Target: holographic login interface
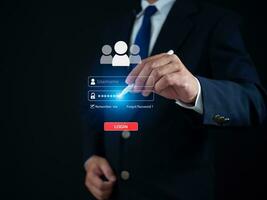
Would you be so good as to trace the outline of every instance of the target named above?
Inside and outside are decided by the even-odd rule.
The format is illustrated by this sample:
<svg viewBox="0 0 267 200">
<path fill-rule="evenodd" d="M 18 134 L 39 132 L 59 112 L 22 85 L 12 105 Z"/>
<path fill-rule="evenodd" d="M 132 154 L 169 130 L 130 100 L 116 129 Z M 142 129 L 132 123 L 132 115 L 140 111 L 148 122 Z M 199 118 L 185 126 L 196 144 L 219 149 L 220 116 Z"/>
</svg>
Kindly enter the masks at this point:
<svg viewBox="0 0 267 200">
<path fill-rule="evenodd" d="M 98 70 L 102 71 L 101 76 L 99 74 L 91 74 L 88 77 L 88 89 L 87 97 L 89 104 L 89 109 L 93 117 L 100 118 L 100 121 L 103 122 L 103 131 L 137 131 L 141 124 L 138 120 L 141 120 L 140 115 L 136 115 L 137 112 L 143 116 L 154 109 L 155 94 L 152 92 L 153 88 L 153 85 L 148 85 L 133 83 L 129 85 L 125 82 L 129 74 L 137 65 L 141 63 L 141 58 L 138 54 L 140 50 L 139 46 L 133 44 L 129 49 L 128 46 L 124 41 L 117 41 L 114 46 L 107 45 L 107 44 L 102 47 L 102 54 L 99 58 Z M 141 92 L 150 91 L 150 96 L 143 96 Z M 137 76 L 139 80 L 144 78 L 143 82 L 147 81 L 148 77 Z M 131 77 L 135 81 L 137 77 Z M 136 88 L 140 91 L 137 94 Z M 153 83 L 153 79 L 151 79 Z"/>
</svg>

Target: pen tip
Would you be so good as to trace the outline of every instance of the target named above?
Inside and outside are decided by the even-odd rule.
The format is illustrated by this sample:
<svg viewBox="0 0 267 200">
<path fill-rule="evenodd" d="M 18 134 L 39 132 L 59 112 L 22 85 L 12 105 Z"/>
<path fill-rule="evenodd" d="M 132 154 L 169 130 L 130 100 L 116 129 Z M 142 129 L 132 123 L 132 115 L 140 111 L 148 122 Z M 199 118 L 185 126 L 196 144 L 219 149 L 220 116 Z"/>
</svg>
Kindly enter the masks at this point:
<svg viewBox="0 0 267 200">
<path fill-rule="evenodd" d="M 174 51 L 172 50 L 170 50 L 166 53 L 170 55 L 174 54 Z"/>
</svg>

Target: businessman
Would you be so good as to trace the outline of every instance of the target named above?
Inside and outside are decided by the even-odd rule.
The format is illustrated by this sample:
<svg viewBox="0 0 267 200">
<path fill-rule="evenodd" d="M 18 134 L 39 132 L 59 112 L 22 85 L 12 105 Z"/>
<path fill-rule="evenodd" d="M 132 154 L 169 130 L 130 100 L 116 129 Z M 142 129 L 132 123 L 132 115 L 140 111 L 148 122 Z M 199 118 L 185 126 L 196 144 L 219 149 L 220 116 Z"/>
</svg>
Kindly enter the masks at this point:
<svg viewBox="0 0 267 200">
<path fill-rule="evenodd" d="M 131 69 L 120 69 L 115 72 L 128 76 L 126 80 L 128 84 L 134 83 L 140 87 L 134 87 L 133 91 L 147 97 L 155 92 L 157 108 L 149 112 L 138 112 L 128 118 L 134 120 L 138 119 L 142 123 L 137 133 L 124 132 L 116 134 L 106 134 L 103 130 L 103 123 L 106 118 L 92 120 L 89 113 L 85 118 L 84 141 L 85 168 L 86 172 L 85 184 L 92 195 L 92 199 L 152 200 L 174 199 L 189 200 L 206 200 L 215 198 L 213 148 L 208 139 L 208 135 L 217 129 L 226 133 L 229 128 L 238 127 L 257 126 L 265 119 L 266 111 L 266 98 L 251 60 L 244 46 L 240 32 L 240 27 L 239 17 L 229 11 L 204 3 L 192 0 L 141 0 L 139 7 L 130 13 L 117 19 L 108 21 L 108 30 L 115 30 L 115 34 L 108 33 L 103 37 L 104 44 L 110 44 L 121 40 L 126 41 L 130 44 L 139 44 L 141 51 L 142 63 Z M 114 120 L 127 120 L 127 116 L 114 116 Z M 164 53 L 171 49 L 176 53 L 172 55 Z M 149 90 L 144 90 L 147 86 L 154 86 Z"/>
</svg>

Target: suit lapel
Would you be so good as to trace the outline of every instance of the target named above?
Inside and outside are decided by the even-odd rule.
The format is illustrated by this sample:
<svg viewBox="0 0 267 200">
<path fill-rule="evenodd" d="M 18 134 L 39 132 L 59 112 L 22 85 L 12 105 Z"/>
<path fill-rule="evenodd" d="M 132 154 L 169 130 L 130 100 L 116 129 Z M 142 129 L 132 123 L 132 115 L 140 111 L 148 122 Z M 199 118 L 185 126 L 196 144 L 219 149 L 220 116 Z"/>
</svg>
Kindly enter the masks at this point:
<svg viewBox="0 0 267 200">
<path fill-rule="evenodd" d="M 174 4 L 163 26 L 159 35 L 152 51 L 152 55 L 160 53 L 167 51 L 171 49 L 178 50 L 181 46 L 193 27 L 193 23 L 190 17 L 192 14 L 196 13 L 198 9 L 194 3 L 190 0 L 177 0 Z M 140 7 L 133 10 L 125 16 L 121 18 L 115 24 L 110 31 L 116 30 L 116 34 L 110 34 L 110 42 L 115 44 L 115 42 L 121 40 L 126 42 L 130 45 L 130 39 L 133 26 L 136 14 L 140 11 Z"/>
<path fill-rule="evenodd" d="M 193 27 L 193 23 L 190 18 L 190 16 L 196 12 L 197 8 L 194 3 L 189 0 L 177 0 L 173 6 L 162 28 L 157 40 L 153 49 L 152 54 L 153 55 L 160 53 L 166 52 L 171 49 L 175 50 L 177 52 L 192 29 Z"/>
<path fill-rule="evenodd" d="M 192 29 L 193 27 L 193 23 L 189 17 L 198 11 L 197 7 L 192 0 L 177 0 L 174 4 L 163 26 L 159 35 L 152 51 L 152 56 L 159 53 L 166 52 L 171 49 L 178 51 L 181 46 Z M 113 28 L 116 30 L 116 35 L 111 35 L 112 43 L 117 41 L 122 40 L 130 44 L 130 39 L 133 26 L 136 14 L 140 11 L 140 7 L 133 9 L 129 14 L 120 19 L 118 24 L 118 20 Z"/>
<path fill-rule="evenodd" d="M 110 30 L 111 29 L 109 34 L 110 34 L 109 38 L 110 42 L 115 44 L 118 41 L 124 41 L 129 44 L 130 44 L 130 40 L 131 34 L 133 27 L 135 19 L 135 10 L 132 10 L 132 11 L 128 13 L 119 19 L 115 20 L 113 26 L 110 26 Z"/>
</svg>

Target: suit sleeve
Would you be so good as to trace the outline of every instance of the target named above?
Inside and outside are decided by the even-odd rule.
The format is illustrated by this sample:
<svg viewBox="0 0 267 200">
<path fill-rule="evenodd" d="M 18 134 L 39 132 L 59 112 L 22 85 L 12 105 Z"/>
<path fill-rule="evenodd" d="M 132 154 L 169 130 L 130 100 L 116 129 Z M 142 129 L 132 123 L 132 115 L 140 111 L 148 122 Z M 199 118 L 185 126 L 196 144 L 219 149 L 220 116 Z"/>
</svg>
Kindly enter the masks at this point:
<svg viewBox="0 0 267 200">
<path fill-rule="evenodd" d="M 210 40 L 209 55 L 211 72 L 211 77 L 209 78 L 198 76 L 197 77 L 201 85 L 202 90 L 203 110 L 204 108 L 203 119 L 204 125 L 246 126 L 250 126 L 262 123 L 266 116 L 266 94 L 260 85 L 260 82 L 256 71 L 243 43 L 240 31 L 240 24 L 238 18 L 233 15 L 229 15 L 222 18 L 217 24 L 213 32 L 211 42 Z"/>
</svg>

